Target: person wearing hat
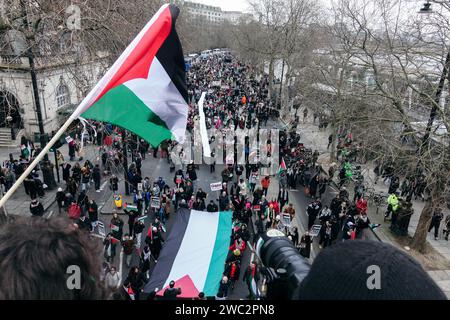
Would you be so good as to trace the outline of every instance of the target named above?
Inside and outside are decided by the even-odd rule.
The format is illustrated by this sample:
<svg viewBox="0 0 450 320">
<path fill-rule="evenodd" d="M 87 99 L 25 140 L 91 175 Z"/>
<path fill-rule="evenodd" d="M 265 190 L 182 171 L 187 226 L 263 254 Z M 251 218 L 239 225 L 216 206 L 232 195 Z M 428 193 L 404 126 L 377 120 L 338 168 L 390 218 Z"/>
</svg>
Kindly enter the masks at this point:
<svg viewBox="0 0 450 320">
<path fill-rule="evenodd" d="M 64 207 L 65 203 L 65 193 L 64 193 L 62 188 L 60 186 L 57 191 L 56 196 L 55 198 L 58 206 L 59 214 L 61 214 L 61 209 Z"/>
<path fill-rule="evenodd" d="M 307 275 L 302 281 L 294 298 L 301 300 L 428 300 L 447 300 L 446 296 L 436 283 L 416 260 L 408 254 L 385 242 L 356 240 L 338 243 L 321 251 L 315 259 Z"/>
<path fill-rule="evenodd" d="M 30 212 L 32 215 L 33 216 L 37 216 L 42 217 L 44 213 L 44 209 L 43 206 L 39 201 L 39 200 L 35 198 L 34 200 L 33 198 L 30 204 Z"/>
<path fill-rule="evenodd" d="M 146 235 L 145 243 L 150 247 L 150 251 L 156 263 L 160 253 L 162 246 L 163 240 L 161 234 L 156 226 L 151 226 L 148 230 L 147 237 Z"/>
<path fill-rule="evenodd" d="M 179 207 L 180 208 L 189 208 L 189 206 L 185 199 L 181 199 L 181 201 Z"/>
<path fill-rule="evenodd" d="M 164 299 L 169 300 L 176 300 L 177 296 L 181 294 L 182 292 L 181 288 L 175 288 L 175 283 L 172 279 L 169 284 L 169 288 L 168 288 L 165 290 L 163 295 Z"/>
</svg>

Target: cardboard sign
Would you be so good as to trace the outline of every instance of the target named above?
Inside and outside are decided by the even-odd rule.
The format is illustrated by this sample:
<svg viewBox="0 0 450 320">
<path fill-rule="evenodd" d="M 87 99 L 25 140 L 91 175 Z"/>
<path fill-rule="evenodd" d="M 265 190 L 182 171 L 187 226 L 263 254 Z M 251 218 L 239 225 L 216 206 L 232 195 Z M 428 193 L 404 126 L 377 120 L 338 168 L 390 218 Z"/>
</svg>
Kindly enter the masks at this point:
<svg viewBox="0 0 450 320">
<path fill-rule="evenodd" d="M 136 219 L 139 221 L 143 221 L 149 216 L 145 215 Z"/>
<path fill-rule="evenodd" d="M 138 183 L 137 187 L 138 189 L 138 191 L 143 191 L 143 184 L 142 183 Z"/>
<path fill-rule="evenodd" d="M 152 197 L 151 200 L 151 207 L 154 208 L 160 208 L 160 198 L 158 197 Z"/>
<path fill-rule="evenodd" d="M 254 211 L 260 211 L 261 210 L 261 206 L 259 205 L 254 205 L 253 208 Z"/>
<path fill-rule="evenodd" d="M 310 236 L 314 237 L 318 236 L 320 231 L 322 227 L 321 225 L 313 225 L 311 228 L 310 232 Z"/>
<path fill-rule="evenodd" d="M 221 191 L 222 189 L 222 182 L 217 182 L 215 183 L 211 183 L 210 185 L 211 191 Z"/>
<path fill-rule="evenodd" d="M 72 142 L 73 141 L 72 137 L 68 136 L 65 138 L 65 139 L 68 144 Z"/>
<path fill-rule="evenodd" d="M 97 224 L 99 235 L 103 237 L 106 237 L 105 225 L 104 224 L 102 221 L 98 221 Z"/>
</svg>

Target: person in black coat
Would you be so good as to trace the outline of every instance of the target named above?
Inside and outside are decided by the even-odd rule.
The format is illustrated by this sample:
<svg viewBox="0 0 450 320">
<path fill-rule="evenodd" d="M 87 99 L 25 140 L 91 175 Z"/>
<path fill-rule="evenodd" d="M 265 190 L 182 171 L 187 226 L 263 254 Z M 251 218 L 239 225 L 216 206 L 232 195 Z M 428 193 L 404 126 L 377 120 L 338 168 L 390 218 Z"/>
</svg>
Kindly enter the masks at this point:
<svg viewBox="0 0 450 320">
<path fill-rule="evenodd" d="M 175 284 L 174 280 L 169 283 L 169 288 L 168 288 L 165 290 L 163 295 L 165 300 L 176 300 L 177 296 L 181 294 L 181 288 L 174 288 Z"/>
<path fill-rule="evenodd" d="M 289 194 L 287 189 L 281 187 L 279 191 L 277 200 L 280 204 L 280 210 L 281 212 L 283 208 L 286 203 L 289 203 Z"/>
<path fill-rule="evenodd" d="M 228 296 L 228 289 L 230 285 L 229 281 L 227 276 L 223 276 L 222 280 L 221 281 L 219 287 L 217 296 L 218 294 L 218 297 L 221 292 L 223 298 Z"/>
<path fill-rule="evenodd" d="M 44 212 L 44 210 L 43 206 L 39 201 L 39 200 L 35 198 L 35 199 L 32 200 L 30 204 L 30 212 L 32 215 L 33 216 L 43 216 Z"/>
<path fill-rule="evenodd" d="M 307 209 L 308 221 L 308 230 L 310 230 L 313 225 L 314 225 L 315 221 L 319 214 L 322 208 L 322 206 L 319 200 L 315 200 L 315 201 L 308 205 Z"/>
<path fill-rule="evenodd" d="M 70 171 L 72 166 L 68 163 L 65 163 L 61 165 L 62 169 L 62 173 L 63 179 L 66 183 L 69 181 L 70 175 Z"/>
<path fill-rule="evenodd" d="M 90 199 L 87 205 L 88 216 L 90 221 L 91 221 L 92 225 L 93 228 L 97 226 L 98 220 L 98 206 L 94 200 L 92 199 Z"/>
<path fill-rule="evenodd" d="M 93 177 L 96 192 L 100 192 L 100 187 L 101 175 L 100 168 L 98 164 L 96 164 L 93 170 L 92 179 Z"/>
<path fill-rule="evenodd" d="M 303 257 L 308 258 L 310 257 L 311 247 L 312 242 L 312 238 L 309 234 L 309 231 L 306 231 L 304 235 L 300 238 L 299 252 Z"/>
<path fill-rule="evenodd" d="M 79 229 L 82 230 L 84 230 L 90 232 L 92 231 L 92 225 L 90 220 L 86 215 L 82 215 L 77 221 L 76 224 L 77 224 Z"/>
<path fill-rule="evenodd" d="M 147 280 L 144 274 L 145 273 L 140 272 L 140 271 L 138 267 L 132 267 L 130 270 L 125 282 L 129 282 L 133 291 L 135 295 L 135 300 L 139 300 L 140 293 L 147 282 Z"/>
<path fill-rule="evenodd" d="M 125 215 L 126 213 L 128 217 L 128 221 L 129 231 L 130 236 L 133 236 L 134 228 L 135 221 L 138 216 L 139 218 L 139 211 L 132 210 L 128 211 L 129 210 L 124 209 Z"/>
<path fill-rule="evenodd" d="M 63 192 L 62 188 L 58 188 L 58 190 L 55 198 L 58 206 L 59 214 L 61 214 L 61 210 L 65 205 L 65 201 L 66 197 L 64 192 Z"/>
</svg>

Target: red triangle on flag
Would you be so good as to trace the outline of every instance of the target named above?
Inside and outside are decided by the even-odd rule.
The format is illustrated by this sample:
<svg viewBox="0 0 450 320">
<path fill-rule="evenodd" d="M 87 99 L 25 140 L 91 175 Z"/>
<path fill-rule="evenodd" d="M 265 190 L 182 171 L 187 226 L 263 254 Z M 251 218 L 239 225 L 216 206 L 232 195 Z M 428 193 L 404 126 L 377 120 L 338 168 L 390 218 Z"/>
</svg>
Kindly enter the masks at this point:
<svg viewBox="0 0 450 320">
<path fill-rule="evenodd" d="M 176 297 L 180 298 L 197 298 L 200 292 L 199 292 L 189 275 L 185 275 L 185 276 L 175 281 L 175 288 L 181 288 L 181 294 Z M 157 296 L 163 296 L 164 292 L 169 286 L 164 287 L 164 288 L 157 292 Z"/>
<path fill-rule="evenodd" d="M 283 156 L 282 158 L 281 165 L 281 169 L 284 170 L 286 170 L 286 166 Z"/>
</svg>

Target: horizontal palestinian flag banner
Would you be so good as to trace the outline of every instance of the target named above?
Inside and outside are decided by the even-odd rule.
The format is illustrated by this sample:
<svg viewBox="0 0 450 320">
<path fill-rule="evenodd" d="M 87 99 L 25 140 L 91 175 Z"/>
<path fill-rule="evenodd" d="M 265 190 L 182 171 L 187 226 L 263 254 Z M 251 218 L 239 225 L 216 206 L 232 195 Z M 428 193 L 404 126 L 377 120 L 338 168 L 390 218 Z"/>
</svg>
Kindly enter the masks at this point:
<svg viewBox="0 0 450 320">
<path fill-rule="evenodd" d="M 121 55 L 99 82 L 80 104 L 70 118 L 74 119 L 80 117 L 97 120 L 120 126 L 138 135 L 155 147 L 165 140 L 174 139 L 181 143 L 184 141 L 188 115 L 187 90 L 183 52 L 180 41 L 175 29 L 175 23 L 180 10 L 174 5 L 165 4 L 159 10 Z"/>
<path fill-rule="evenodd" d="M 199 292 L 203 292 L 207 296 L 216 296 L 224 269 L 224 264 L 227 257 L 232 227 L 232 212 L 204 212 L 180 208 L 172 228 L 159 257 L 151 278 L 144 291 L 148 293 L 158 289 L 158 295 L 162 295 L 171 281 L 175 281 L 176 285 L 182 292 L 179 298 L 192 298 L 197 297 Z"/>
</svg>

